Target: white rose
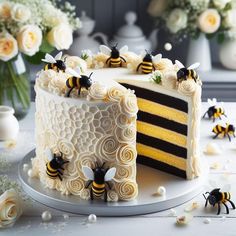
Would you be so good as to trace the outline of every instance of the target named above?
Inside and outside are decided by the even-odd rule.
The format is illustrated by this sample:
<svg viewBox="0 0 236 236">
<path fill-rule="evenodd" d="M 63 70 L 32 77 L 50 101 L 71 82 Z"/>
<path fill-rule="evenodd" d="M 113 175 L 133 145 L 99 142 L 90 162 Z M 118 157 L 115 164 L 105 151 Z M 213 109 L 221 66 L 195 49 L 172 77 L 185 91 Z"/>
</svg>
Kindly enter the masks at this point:
<svg viewBox="0 0 236 236">
<path fill-rule="evenodd" d="M 11 6 L 10 2 L 1 2 L 0 5 L 0 18 L 5 19 L 7 19 L 11 17 Z"/>
<path fill-rule="evenodd" d="M 167 6 L 168 1 L 164 0 L 152 0 L 149 5 L 147 11 L 151 16 L 156 17 L 161 16 L 162 14 L 165 10 Z"/>
<path fill-rule="evenodd" d="M 86 61 L 80 58 L 81 57 L 73 56 L 67 56 L 66 59 L 66 65 L 71 68 L 74 69 L 78 68 L 79 67 L 81 72 L 84 73 L 87 71 L 87 65 Z"/>
<path fill-rule="evenodd" d="M 71 29 L 70 25 L 62 23 L 52 28 L 50 32 L 48 33 L 47 38 L 48 42 L 58 50 L 69 49 L 73 41 L 72 29 Z"/>
<path fill-rule="evenodd" d="M 231 2 L 231 0 L 213 0 L 213 3 L 217 8 L 222 9 L 226 6 L 227 3 Z"/>
<path fill-rule="evenodd" d="M 24 22 L 28 20 L 31 16 L 31 11 L 25 6 L 21 4 L 14 4 L 14 5 L 11 12 L 12 19 L 14 19 L 16 21 L 20 22 Z"/>
<path fill-rule="evenodd" d="M 8 34 L 0 34 L 0 60 L 5 61 L 7 61 L 11 59 L 16 56 L 18 52 L 18 48 L 16 39 L 11 35 L 7 33 Z"/>
<path fill-rule="evenodd" d="M 95 100 L 101 100 L 106 98 L 107 92 L 107 87 L 105 85 L 98 82 L 94 83 L 93 83 L 90 88 L 88 94 L 89 98 L 91 98 Z"/>
<path fill-rule="evenodd" d="M 19 196 L 15 190 L 13 189 L 12 189 L 5 191 L 0 197 L 0 228 L 4 228 L 13 226 L 13 225 L 20 216 L 22 213 L 22 209 L 21 200 Z"/>
<path fill-rule="evenodd" d="M 198 25 L 201 31 L 205 33 L 212 33 L 216 32 L 219 28 L 220 27 L 221 19 L 220 15 L 216 9 L 208 9 L 203 12 L 202 12 L 198 18 Z"/>
<path fill-rule="evenodd" d="M 17 35 L 17 39 L 20 51 L 27 55 L 31 56 L 35 54 L 35 53 L 39 51 L 39 48 L 42 42 L 42 32 L 40 28 L 38 26 L 34 25 L 26 25 L 22 27 Z"/>
<path fill-rule="evenodd" d="M 236 9 L 232 9 L 232 10 L 227 11 L 224 19 L 224 23 L 226 27 L 230 27 L 231 28 L 236 27 Z"/>
<path fill-rule="evenodd" d="M 180 30 L 186 28 L 187 24 L 187 14 L 184 10 L 177 8 L 170 13 L 168 18 L 167 21 L 167 26 L 171 33 L 176 33 Z"/>
</svg>

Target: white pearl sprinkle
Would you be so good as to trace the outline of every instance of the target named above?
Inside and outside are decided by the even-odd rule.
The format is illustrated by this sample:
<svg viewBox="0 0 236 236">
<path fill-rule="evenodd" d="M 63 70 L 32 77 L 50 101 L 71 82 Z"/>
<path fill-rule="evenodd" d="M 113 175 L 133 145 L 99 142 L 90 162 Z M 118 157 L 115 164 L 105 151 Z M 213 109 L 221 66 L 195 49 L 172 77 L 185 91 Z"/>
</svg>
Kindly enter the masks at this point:
<svg viewBox="0 0 236 236">
<path fill-rule="evenodd" d="M 91 223 L 96 223 L 97 219 L 97 216 L 94 214 L 90 214 L 88 217 L 88 222 Z"/>
<path fill-rule="evenodd" d="M 67 214 L 63 214 L 63 218 L 66 220 L 70 219 L 69 218 L 69 215 Z"/>
<path fill-rule="evenodd" d="M 164 47 L 166 51 L 168 51 L 172 50 L 172 44 L 170 43 L 165 43 Z"/>
<path fill-rule="evenodd" d="M 165 195 L 166 194 L 166 190 L 164 186 L 159 186 L 157 190 L 157 194 L 161 196 Z"/>
<path fill-rule="evenodd" d="M 204 221 L 204 224 L 210 224 L 211 223 L 211 219 L 209 218 L 205 218 L 207 219 L 204 219 L 203 223 Z"/>
<path fill-rule="evenodd" d="M 27 173 L 30 178 L 34 177 L 33 176 L 33 172 L 32 169 L 29 169 Z"/>
<path fill-rule="evenodd" d="M 23 164 L 23 171 L 26 171 L 24 172 L 28 171 L 29 167 L 29 164 Z"/>
<path fill-rule="evenodd" d="M 52 218 L 51 212 L 49 211 L 44 211 L 41 216 L 42 217 L 42 221 L 47 222 L 49 222 Z"/>
</svg>

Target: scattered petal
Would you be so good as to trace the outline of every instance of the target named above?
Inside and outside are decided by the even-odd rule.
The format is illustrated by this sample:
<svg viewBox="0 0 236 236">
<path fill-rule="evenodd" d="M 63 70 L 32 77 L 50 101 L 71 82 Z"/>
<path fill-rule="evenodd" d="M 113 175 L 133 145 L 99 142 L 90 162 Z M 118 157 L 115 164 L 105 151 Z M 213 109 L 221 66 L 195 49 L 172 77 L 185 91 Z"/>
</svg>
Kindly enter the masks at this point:
<svg viewBox="0 0 236 236">
<path fill-rule="evenodd" d="M 203 223 L 206 224 L 210 224 L 211 223 L 211 219 L 209 218 L 205 218 L 207 219 L 204 219 Z"/>
<path fill-rule="evenodd" d="M 184 214 L 186 215 L 177 216 L 176 219 L 176 224 L 179 225 L 186 225 L 192 220 L 193 216 L 189 214 Z"/>
<path fill-rule="evenodd" d="M 206 146 L 204 153 L 207 155 L 214 155 L 221 154 L 222 152 L 222 151 L 218 144 L 217 144 L 213 142 L 209 142 Z"/>
<path fill-rule="evenodd" d="M 15 148 L 17 143 L 16 140 L 12 139 L 8 140 L 4 142 L 4 147 L 7 149 L 11 149 Z"/>
</svg>

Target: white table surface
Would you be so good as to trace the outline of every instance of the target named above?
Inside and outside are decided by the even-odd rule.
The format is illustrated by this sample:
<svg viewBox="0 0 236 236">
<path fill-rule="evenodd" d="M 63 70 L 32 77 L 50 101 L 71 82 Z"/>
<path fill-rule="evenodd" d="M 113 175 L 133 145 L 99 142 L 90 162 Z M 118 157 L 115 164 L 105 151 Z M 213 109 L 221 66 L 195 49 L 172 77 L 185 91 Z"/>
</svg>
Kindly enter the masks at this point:
<svg viewBox="0 0 236 236">
<path fill-rule="evenodd" d="M 201 194 L 185 204 L 175 208 L 177 215 L 182 215 L 186 212 L 183 210 L 193 202 L 197 202 L 200 207 L 192 212 L 193 218 L 186 226 L 180 227 L 175 225 L 176 217 L 170 215 L 170 210 L 148 215 L 129 217 L 98 217 L 97 222 L 93 224 L 86 224 L 87 216 L 71 215 L 66 221 L 63 216 L 64 212 L 51 209 L 39 203 L 29 200 L 25 203 L 23 216 L 19 219 L 13 227 L 9 229 L 0 230 L 0 235 L 32 235 L 36 236 L 49 235 L 92 235 L 135 235 L 192 235 L 236 235 L 236 210 L 231 210 L 229 215 L 225 214 L 225 210 L 223 206 L 221 215 L 217 216 L 216 213 L 217 209 L 211 207 L 204 209 L 205 200 Z M 214 141 L 222 147 L 223 151 L 221 155 L 208 156 L 204 154 L 203 150 L 208 142 L 212 141 L 212 136 L 211 131 L 213 123 L 207 120 L 202 120 L 201 127 L 201 150 L 202 158 L 205 158 L 210 167 L 217 162 L 220 168 L 214 170 L 210 168 L 209 180 L 214 180 L 221 187 L 229 183 L 231 187 L 232 200 L 236 203 L 236 139 L 233 139 L 231 143 L 226 139 L 219 139 Z M 5 152 L 9 160 L 13 163 L 11 168 L 7 173 L 13 178 L 17 179 L 17 165 L 20 159 L 28 152 L 34 148 L 34 114 L 35 108 L 33 102 L 28 116 L 20 122 L 20 132 L 16 148 L 11 151 L 6 151 L 0 146 L 1 153 Z M 236 125 L 236 103 L 225 103 L 225 109 L 230 120 Z M 50 223 L 42 223 L 41 218 L 41 213 L 46 210 L 50 210 L 53 216 L 53 218 Z M 211 219 L 210 224 L 205 224 L 204 221 L 207 217 Z M 213 190 L 209 185 L 204 187 L 206 191 Z M 203 104 L 203 113 L 207 108 L 207 104 Z"/>
</svg>

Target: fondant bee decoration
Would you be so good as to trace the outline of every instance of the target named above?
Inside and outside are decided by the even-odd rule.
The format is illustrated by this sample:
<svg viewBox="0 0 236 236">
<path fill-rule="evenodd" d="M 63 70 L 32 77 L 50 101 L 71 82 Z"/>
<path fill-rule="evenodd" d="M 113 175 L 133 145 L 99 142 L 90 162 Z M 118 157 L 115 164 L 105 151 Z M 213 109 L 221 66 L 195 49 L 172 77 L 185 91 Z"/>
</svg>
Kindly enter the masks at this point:
<svg viewBox="0 0 236 236">
<path fill-rule="evenodd" d="M 92 72 L 89 76 L 83 75 L 80 74 L 80 70 L 78 67 L 77 70 L 74 70 L 70 68 L 67 68 L 66 71 L 68 73 L 72 76 L 70 77 L 66 80 L 66 84 L 67 88 L 69 88 L 68 92 L 66 93 L 66 97 L 69 97 L 73 89 L 77 89 L 78 91 L 78 95 L 80 95 L 82 87 L 88 90 L 91 86 L 92 84 L 91 75 L 93 74 Z"/>
<path fill-rule="evenodd" d="M 111 181 L 114 177 L 116 173 L 116 168 L 114 167 L 105 169 L 104 167 L 105 163 L 103 163 L 100 167 L 97 163 L 96 166 L 94 169 L 89 168 L 91 167 L 84 166 L 82 167 L 82 171 L 88 180 L 86 187 L 87 189 L 92 184 L 91 188 L 90 189 L 90 196 L 91 200 L 93 200 L 95 195 L 96 198 L 101 198 L 104 194 L 104 201 L 107 202 L 107 191 L 106 184 L 111 190 L 111 187 L 108 181 Z"/>
<path fill-rule="evenodd" d="M 227 191 L 227 189 L 230 189 L 230 185 L 227 185 L 222 188 L 223 191 L 220 191 L 220 188 L 216 188 L 214 189 L 210 192 L 206 192 L 203 196 L 204 197 L 206 201 L 205 203 L 205 207 L 207 207 L 208 203 L 208 201 L 210 205 L 214 207 L 216 205 L 218 205 L 218 210 L 217 215 L 219 215 L 221 211 L 221 204 L 223 204 L 224 205 L 226 209 L 226 213 L 229 214 L 229 209 L 226 203 L 229 202 L 231 205 L 233 209 L 235 209 L 235 205 L 231 200 L 231 196 L 230 192 Z M 206 198 L 205 194 L 209 194 L 208 195 Z"/>
<path fill-rule="evenodd" d="M 204 119 L 207 114 L 209 118 L 209 119 L 213 118 L 213 122 L 214 122 L 216 118 L 222 119 L 221 118 L 222 115 L 226 117 L 227 117 L 224 110 L 223 105 L 223 103 L 217 104 L 217 102 L 216 98 L 211 99 L 213 100 L 209 99 L 208 98 L 208 103 L 210 106 L 206 112 L 204 113 L 203 117 Z"/>
<path fill-rule="evenodd" d="M 137 67 L 136 71 L 138 72 L 141 66 L 141 70 L 143 74 L 148 74 L 152 72 L 153 71 L 155 71 L 155 67 L 154 64 L 158 63 L 161 59 L 162 58 L 162 54 L 158 54 L 154 56 L 150 53 L 149 54 L 146 50 L 146 53 L 143 58 L 142 61 Z"/>
<path fill-rule="evenodd" d="M 106 65 L 107 63 L 109 67 L 120 67 L 122 66 L 122 62 L 126 63 L 126 62 L 125 58 L 121 56 L 123 54 L 127 52 L 128 50 L 128 46 L 124 46 L 119 50 L 118 51 L 117 44 L 116 45 L 111 48 L 111 49 L 108 47 L 104 45 L 100 45 L 100 51 L 104 54 L 109 56 L 109 57 L 106 61 Z"/>
<path fill-rule="evenodd" d="M 196 82 L 200 80 L 198 75 L 195 70 L 196 69 L 200 66 L 200 63 L 197 62 L 193 64 L 187 68 L 179 61 L 177 60 L 175 60 L 176 65 L 180 68 L 179 69 L 177 73 L 177 81 L 180 82 L 181 82 L 188 79 L 192 79 Z"/>
<path fill-rule="evenodd" d="M 215 126 L 214 127 L 212 131 L 216 135 L 212 138 L 214 139 L 218 137 L 220 135 L 224 136 L 223 137 L 227 136 L 230 142 L 231 140 L 230 134 L 231 136 L 232 134 L 234 138 L 235 136 L 235 129 L 234 125 L 233 125 L 229 123 L 223 122 L 221 122 Z"/>
<path fill-rule="evenodd" d="M 70 161 L 66 161 L 63 159 L 63 155 L 62 153 L 58 154 L 52 153 L 50 149 L 47 149 L 45 152 L 45 153 L 49 160 L 46 164 L 46 172 L 49 177 L 53 179 L 59 178 L 62 182 L 62 179 L 64 168 L 63 169 L 64 164 L 68 163 Z"/>
<path fill-rule="evenodd" d="M 62 52 L 59 52 L 55 57 L 55 58 L 51 55 L 47 53 L 48 54 L 46 54 L 44 59 L 42 59 L 42 61 L 48 63 L 44 66 L 44 70 L 48 70 L 51 69 L 58 72 L 61 71 L 65 72 L 66 70 L 66 65 L 64 61 L 62 59 Z"/>
</svg>

